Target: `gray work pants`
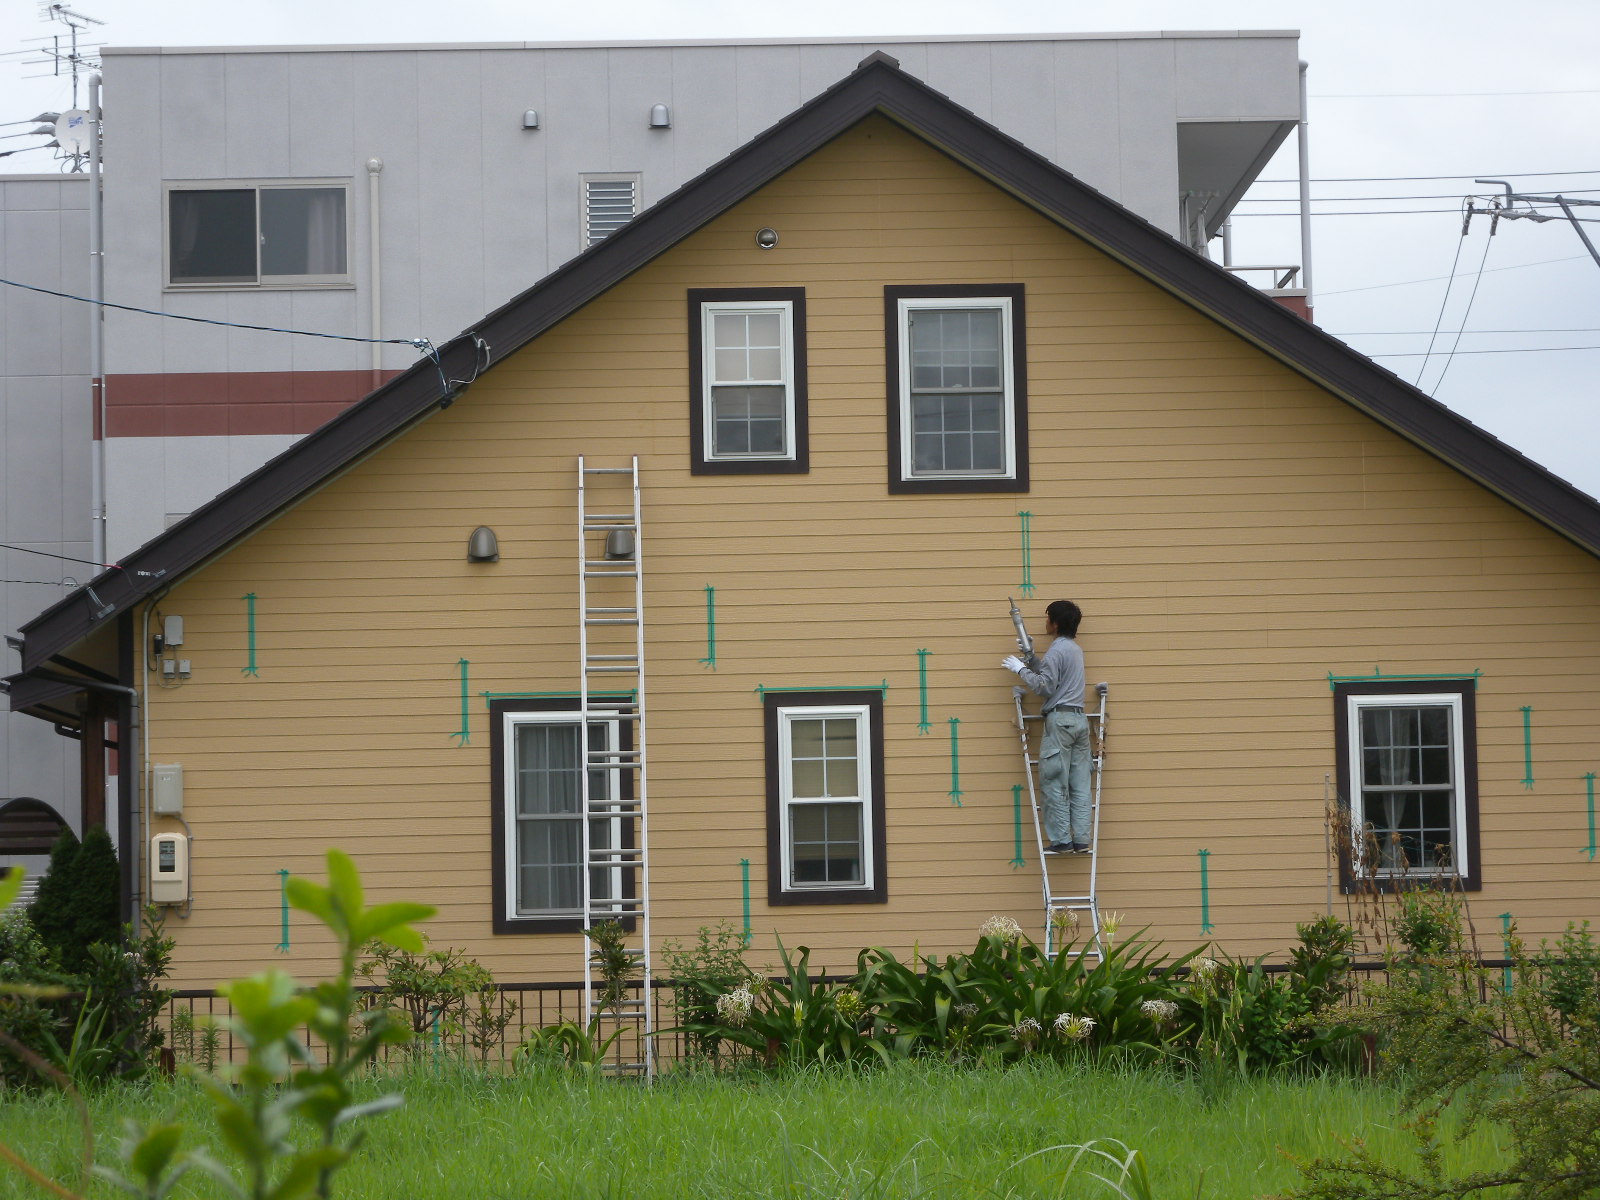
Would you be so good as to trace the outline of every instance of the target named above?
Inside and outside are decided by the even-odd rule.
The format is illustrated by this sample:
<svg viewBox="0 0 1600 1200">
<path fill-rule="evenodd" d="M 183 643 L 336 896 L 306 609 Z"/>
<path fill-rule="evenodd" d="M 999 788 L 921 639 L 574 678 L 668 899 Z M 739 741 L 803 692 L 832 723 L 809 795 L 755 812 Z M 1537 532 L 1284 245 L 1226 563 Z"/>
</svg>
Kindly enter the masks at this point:
<svg viewBox="0 0 1600 1200">
<path fill-rule="evenodd" d="M 1042 808 L 1047 844 L 1071 842 L 1086 845 L 1091 842 L 1092 826 L 1090 795 L 1091 757 L 1088 718 L 1082 713 L 1058 710 L 1045 716 L 1040 759 L 1040 777 L 1043 796 Z"/>
</svg>

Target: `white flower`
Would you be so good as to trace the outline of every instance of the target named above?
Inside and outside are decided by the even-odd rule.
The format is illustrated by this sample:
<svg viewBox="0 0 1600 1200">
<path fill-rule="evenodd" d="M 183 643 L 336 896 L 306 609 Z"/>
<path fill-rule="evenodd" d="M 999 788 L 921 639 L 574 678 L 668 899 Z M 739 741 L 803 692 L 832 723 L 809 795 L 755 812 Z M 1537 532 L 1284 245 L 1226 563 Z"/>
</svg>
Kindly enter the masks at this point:
<svg viewBox="0 0 1600 1200">
<path fill-rule="evenodd" d="M 717 997 L 716 1008 L 718 1018 L 726 1024 L 735 1028 L 744 1026 L 748 1020 L 753 1002 L 753 996 L 748 986 L 742 986 Z"/>
<path fill-rule="evenodd" d="M 955 1005 L 953 1009 L 954 1014 L 964 1020 L 968 1020 L 977 1015 L 980 1007 L 977 1004 L 968 1002 Z"/>
<path fill-rule="evenodd" d="M 1023 931 L 1019 923 L 1009 916 L 995 915 L 984 922 L 980 929 L 981 936 L 996 936 L 1005 941 L 1016 941 L 1022 937 Z"/>
<path fill-rule="evenodd" d="M 1166 999 L 1152 998 L 1142 1002 L 1140 1007 L 1143 1014 L 1158 1023 L 1165 1023 L 1175 1019 L 1178 1013 L 1178 1006 L 1172 1001 Z"/>
<path fill-rule="evenodd" d="M 1037 1044 L 1042 1033 L 1042 1028 L 1039 1022 L 1031 1017 L 1023 1017 L 1011 1030 L 1013 1038 L 1026 1050 L 1031 1049 Z"/>
<path fill-rule="evenodd" d="M 1087 1040 L 1096 1024 L 1094 1018 L 1063 1012 L 1055 1018 L 1052 1028 L 1056 1036 L 1075 1041 Z"/>
<path fill-rule="evenodd" d="M 1218 964 L 1214 959 L 1208 958 L 1202 958 L 1195 969 L 1196 976 L 1205 977 L 1211 975 L 1218 969 Z"/>
</svg>

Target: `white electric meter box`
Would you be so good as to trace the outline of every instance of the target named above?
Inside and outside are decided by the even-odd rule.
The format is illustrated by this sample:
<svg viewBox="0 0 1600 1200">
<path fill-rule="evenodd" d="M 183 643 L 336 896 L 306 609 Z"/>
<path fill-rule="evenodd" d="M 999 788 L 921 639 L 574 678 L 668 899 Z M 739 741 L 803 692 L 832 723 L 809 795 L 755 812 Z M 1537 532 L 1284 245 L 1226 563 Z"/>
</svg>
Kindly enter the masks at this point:
<svg viewBox="0 0 1600 1200">
<path fill-rule="evenodd" d="M 187 835 L 175 833 L 161 833 L 151 839 L 150 864 L 150 902 L 157 904 L 183 904 L 189 899 L 189 839 Z"/>
<path fill-rule="evenodd" d="M 153 764 L 152 809 L 156 815 L 181 815 L 183 811 L 183 764 Z"/>
</svg>

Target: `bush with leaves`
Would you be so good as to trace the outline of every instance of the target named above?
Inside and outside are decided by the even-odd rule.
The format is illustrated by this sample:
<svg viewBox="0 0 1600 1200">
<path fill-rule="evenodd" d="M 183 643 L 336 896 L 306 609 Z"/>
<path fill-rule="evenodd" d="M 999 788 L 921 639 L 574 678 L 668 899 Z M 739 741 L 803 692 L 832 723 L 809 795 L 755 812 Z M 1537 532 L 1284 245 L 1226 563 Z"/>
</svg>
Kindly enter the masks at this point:
<svg viewBox="0 0 1600 1200">
<path fill-rule="evenodd" d="M 381 978 L 381 986 L 368 997 L 370 1006 L 391 1008 L 403 1016 L 412 1032 L 411 1051 L 418 1054 L 428 1039 L 444 1044 L 459 1043 L 467 1032 L 469 1002 L 484 990 L 494 987 L 491 972 L 456 948 L 427 950 L 425 936 L 423 950 L 416 952 L 378 942 L 364 948 L 365 958 L 355 967 L 358 977 L 370 981 Z"/>
<path fill-rule="evenodd" d="M 39 1050 L 54 1040 L 65 1025 L 61 1004 L 38 992 L 43 987 L 64 993 L 71 981 L 57 970 L 55 960 L 36 930 L 27 909 L 15 908 L 0 914 L 0 1028 L 25 1045 Z M 0 1042 L 0 1090 L 39 1085 L 37 1071 L 15 1050 Z"/>
<path fill-rule="evenodd" d="M 1600 1195 L 1600 952 L 1584 927 L 1571 926 L 1559 944 L 1531 955 L 1513 929 L 1508 935 L 1509 974 L 1483 969 L 1464 949 L 1463 923 L 1449 905 L 1429 899 L 1421 910 L 1429 919 L 1405 954 L 1391 955 L 1389 984 L 1368 989 L 1372 1024 L 1385 1038 L 1384 1069 L 1404 1085 L 1403 1102 L 1417 1145 L 1417 1164 L 1407 1167 L 1379 1161 L 1358 1141 L 1343 1158 L 1325 1158 L 1302 1164 L 1306 1186 L 1290 1194 L 1303 1200 L 1421 1200 L 1438 1197 L 1515 1197 L 1527 1200 L 1572 1200 Z M 1463 1139 L 1485 1124 L 1499 1128 L 1510 1158 L 1501 1168 L 1453 1178 L 1444 1171 L 1438 1119 L 1448 1106 L 1461 1115 L 1456 1137 Z"/>
<path fill-rule="evenodd" d="M 716 1010 L 718 998 L 739 988 L 757 983 L 760 977 L 744 962 L 747 945 L 744 934 L 725 919 L 715 927 L 699 926 L 694 942 L 686 946 L 672 939 L 664 943 L 662 953 L 665 974 L 673 991 L 677 1020 L 686 1030 L 690 1056 L 716 1059 L 722 1040 Z M 692 1032 L 702 1028 L 708 1032 Z"/>
</svg>

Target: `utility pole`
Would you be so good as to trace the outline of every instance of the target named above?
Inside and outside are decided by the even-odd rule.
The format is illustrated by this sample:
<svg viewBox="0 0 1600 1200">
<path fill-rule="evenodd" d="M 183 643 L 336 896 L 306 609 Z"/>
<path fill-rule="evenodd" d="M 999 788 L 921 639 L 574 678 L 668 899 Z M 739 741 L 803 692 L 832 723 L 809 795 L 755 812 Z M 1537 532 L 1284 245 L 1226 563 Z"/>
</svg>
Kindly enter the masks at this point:
<svg viewBox="0 0 1600 1200">
<path fill-rule="evenodd" d="M 1516 193 L 1508 181 L 1488 179 L 1474 179 L 1475 183 L 1499 185 L 1505 193 L 1488 201 L 1488 207 L 1479 210 L 1474 203 L 1475 197 L 1467 197 L 1467 209 L 1463 227 L 1463 237 L 1473 215 L 1481 212 L 1491 219 L 1491 237 L 1500 219 L 1525 219 L 1542 222 L 1562 219 L 1552 214 L 1536 211 L 1535 205 L 1555 206 L 1559 207 L 1595 262 L 1600 266 L 1600 253 L 1588 235 L 1581 227 L 1581 220 L 1573 211 L 1573 206 L 1600 206 L 1600 200 L 1568 199 L 1561 195 L 1536 195 Z M 1527 204 L 1529 208 L 1519 209 L 1514 206 L 1519 203 Z"/>
</svg>

